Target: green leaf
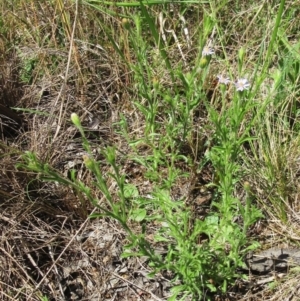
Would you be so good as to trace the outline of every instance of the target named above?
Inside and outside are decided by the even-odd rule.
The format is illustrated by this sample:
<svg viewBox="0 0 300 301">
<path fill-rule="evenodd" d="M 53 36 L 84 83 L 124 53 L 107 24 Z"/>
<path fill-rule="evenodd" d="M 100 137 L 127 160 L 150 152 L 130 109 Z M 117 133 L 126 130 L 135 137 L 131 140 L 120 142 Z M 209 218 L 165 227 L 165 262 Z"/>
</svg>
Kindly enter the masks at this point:
<svg viewBox="0 0 300 301">
<path fill-rule="evenodd" d="M 130 218 L 135 221 L 138 222 L 140 222 L 144 220 L 146 216 L 147 213 L 145 209 L 136 209 L 132 211 Z"/>
<path fill-rule="evenodd" d="M 168 242 L 171 240 L 169 239 L 168 239 L 158 234 L 157 233 L 154 237 L 155 242 Z"/>
<path fill-rule="evenodd" d="M 124 187 L 124 197 L 127 198 L 136 198 L 140 195 L 139 194 L 138 190 L 136 186 L 132 184 L 126 184 Z"/>
</svg>

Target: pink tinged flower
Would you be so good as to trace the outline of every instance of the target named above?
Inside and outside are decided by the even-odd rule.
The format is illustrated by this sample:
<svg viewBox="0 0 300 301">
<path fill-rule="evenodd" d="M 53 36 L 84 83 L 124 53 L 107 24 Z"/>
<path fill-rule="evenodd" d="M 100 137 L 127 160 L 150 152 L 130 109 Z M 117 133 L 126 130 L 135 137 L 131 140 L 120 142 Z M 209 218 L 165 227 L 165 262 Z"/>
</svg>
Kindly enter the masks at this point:
<svg viewBox="0 0 300 301">
<path fill-rule="evenodd" d="M 213 55 L 215 53 L 214 49 L 210 48 L 207 46 L 205 46 L 202 51 L 202 57 L 207 56 Z"/>
<path fill-rule="evenodd" d="M 226 85 L 230 83 L 231 82 L 229 78 L 222 75 L 218 75 L 217 77 L 219 82 L 219 84 L 224 84 Z"/>
<path fill-rule="evenodd" d="M 248 90 L 250 87 L 251 86 L 248 80 L 244 78 L 241 78 L 240 80 L 239 78 L 235 84 L 236 89 L 237 91 L 241 91 Z"/>
</svg>

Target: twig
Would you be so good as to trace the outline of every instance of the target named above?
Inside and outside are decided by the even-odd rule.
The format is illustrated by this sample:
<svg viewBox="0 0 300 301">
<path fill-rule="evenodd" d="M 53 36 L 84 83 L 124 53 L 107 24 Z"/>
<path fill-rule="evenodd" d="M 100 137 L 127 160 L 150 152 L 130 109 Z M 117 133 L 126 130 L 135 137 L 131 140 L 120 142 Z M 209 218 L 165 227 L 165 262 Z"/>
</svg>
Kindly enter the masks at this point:
<svg viewBox="0 0 300 301">
<path fill-rule="evenodd" d="M 75 33 L 76 25 L 78 13 L 78 0 L 76 0 L 75 3 L 75 10 L 74 19 L 71 37 L 70 38 L 70 44 L 68 58 L 64 80 L 56 100 L 54 105 L 53 106 L 52 111 L 50 115 L 52 116 L 59 99 L 60 99 L 63 94 L 64 93 L 68 78 L 69 71 L 71 60 Z M 64 98 L 62 98 L 60 110 L 57 124 L 57 128 L 53 139 L 54 142 L 57 137 L 61 127 L 61 123 L 63 108 L 64 102 Z"/>
<path fill-rule="evenodd" d="M 129 284 L 133 286 L 146 293 L 151 295 L 152 298 L 158 301 L 164 301 L 164 300 L 159 298 L 156 296 L 151 292 L 144 289 L 130 281 L 117 274 L 113 272 L 112 271 L 112 275 Z"/>
<path fill-rule="evenodd" d="M 74 240 L 82 230 L 86 224 L 89 219 L 88 217 L 76 232 L 69 242 L 65 247 L 57 258 L 53 263 L 44 276 L 36 286 L 35 289 L 36 290 L 38 289 L 46 278 L 47 276 L 50 272 L 56 265 L 57 263 L 65 252 L 69 247 Z M 96 211 L 97 207 L 96 209 L 95 207 L 91 213 L 92 214 Z M 30 298 L 34 292 L 31 292 L 31 293 L 28 299 L 30 300 Z"/>
</svg>

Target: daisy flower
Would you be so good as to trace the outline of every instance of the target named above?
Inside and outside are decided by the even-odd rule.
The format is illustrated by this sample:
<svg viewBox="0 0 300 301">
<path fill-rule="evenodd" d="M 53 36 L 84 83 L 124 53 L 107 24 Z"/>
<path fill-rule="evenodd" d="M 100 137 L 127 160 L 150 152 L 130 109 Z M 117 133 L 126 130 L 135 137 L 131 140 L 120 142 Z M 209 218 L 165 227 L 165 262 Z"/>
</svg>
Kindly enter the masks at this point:
<svg viewBox="0 0 300 301">
<path fill-rule="evenodd" d="M 250 84 L 248 80 L 244 78 L 240 78 L 242 79 L 238 79 L 235 84 L 235 86 L 237 91 L 241 91 L 248 90 L 250 88 Z"/>
<path fill-rule="evenodd" d="M 222 75 L 218 75 L 217 77 L 219 82 L 219 84 L 223 84 L 226 85 L 230 83 L 231 82 L 229 78 Z"/>
<path fill-rule="evenodd" d="M 205 46 L 202 51 L 202 57 L 213 55 L 215 53 L 214 49 L 211 48 L 207 46 Z"/>
</svg>

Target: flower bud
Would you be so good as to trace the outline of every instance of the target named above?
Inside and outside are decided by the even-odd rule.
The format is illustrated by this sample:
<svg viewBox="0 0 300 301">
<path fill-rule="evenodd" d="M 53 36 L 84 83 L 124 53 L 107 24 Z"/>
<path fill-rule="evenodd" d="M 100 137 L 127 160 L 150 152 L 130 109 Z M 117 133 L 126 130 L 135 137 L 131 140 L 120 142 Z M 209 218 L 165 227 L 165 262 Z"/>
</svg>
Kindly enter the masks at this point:
<svg viewBox="0 0 300 301">
<path fill-rule="evenodd" d="M 246 180 L 243 184 L 244 188 L 247 192 L 250 192 L 251 188 L 250 183 L 247 181 Z"/>
<path fill-rule="evenodd" d="M 158 89 L 159 85 L 159 81 L 157 77 L 153 77 L 152 80 L 153 87 L 156 89 Z"/>
<path fill-rule="evenodd" d="M 245 53 L 245 48 L 243 47 L 241 47 L 238 52 L 238 58 L 240 62 L 243 62 L 244 61 Z"/>
<path fill-rule="evenodd" d="M 209 58 L 206 56 L 205 56 L 201 58 L 199 64 L 200 68 L 204 68 L 208 65 L 209 61 Z"/>
<path fill-rule="evenodd" d="M 122 20 L 122 24 L 124 27 L 125 28 L 128 30 L 130 27 L 130 23 L 128 19 L 127 18 L 123 18 Z"/>
<path fill-rule="evenodd" d="M 82 157 L 85 165 L 89 170 L 93 171 L 94 167 L 94 163 L 92 159 L 87 155 L 83 155 Z"/>
<path fill-rule="evenodd" d="M 238 52 L 238 65 L 239 75 L 242 71 L 244 60 L 245 54 L 246 52 L 244 47 L 241 47 Z"/>
<path fill-rule="evenodd" d="M 76 127 L 79 128 L 81 127 L 81 124 L 79 116 L 75 113 L 72 113 L 71 116 L 71 120 Z"/>
</svg>

